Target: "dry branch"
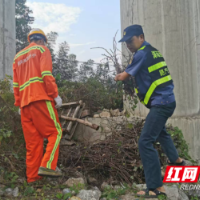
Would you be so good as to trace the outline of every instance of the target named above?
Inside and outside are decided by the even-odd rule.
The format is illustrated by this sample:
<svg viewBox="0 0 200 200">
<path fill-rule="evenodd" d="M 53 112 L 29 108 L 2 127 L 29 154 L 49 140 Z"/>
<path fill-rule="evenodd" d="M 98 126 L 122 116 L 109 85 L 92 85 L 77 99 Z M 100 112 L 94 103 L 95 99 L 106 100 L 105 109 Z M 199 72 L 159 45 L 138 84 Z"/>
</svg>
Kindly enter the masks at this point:
<svg viewBox="0 0 200 200">
<path fill-rule="evenodd" d="M 78 170 L 87 175 L 95 174 L 95 176 L 98 180 L 107 181 L 111 181 L 131 183 L 135 182 L 140 183 L 144 183 L 144 174 L 139 154 L 137 141 L 138 141 L 144 122 L 144 120 L 136 119 L 133 123 L 132 129 L 127 127 L 129 123 L 125 120 L 120 124 L 116 123 L 114 120 L 108 119 L 109 128 L 112 130 L 112 136 L 107 137 L 105 141 L 98 141 L 98 143 L 92 144 L 88 144 L 88 140 L 82 141 L 84 142 L 77 145 L 64 147 L 60 150 L 60 154 L 59 161 L 65 168 L 66 173 L 73 174 Z M 165 157 L 161 156 L 162 152 L 160 145 L 156 145 L 156 149 L 158 150 L 160 156 L 161 166 L 164 163 Z"/>
<path fill-rule="evenodd" d="M 90 127 L 93 129 L 98 130 L 99 128 L 99 126 L 95 124 L 93 124 L 87 121 L 88 120 L 83 120 L 75 118 L 67 117 L 62 115 L 61 118 L 69 121 L 79 122 L 80 123 Z"/>
</svg>

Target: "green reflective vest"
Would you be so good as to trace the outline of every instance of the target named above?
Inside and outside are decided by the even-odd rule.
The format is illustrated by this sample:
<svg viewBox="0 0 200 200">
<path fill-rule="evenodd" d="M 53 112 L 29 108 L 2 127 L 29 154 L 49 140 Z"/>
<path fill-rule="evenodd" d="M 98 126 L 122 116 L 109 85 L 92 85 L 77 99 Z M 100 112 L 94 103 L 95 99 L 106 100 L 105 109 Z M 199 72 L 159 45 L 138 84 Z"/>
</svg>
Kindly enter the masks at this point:
<svg viewBox="0 0 200 200">
<path fill-rule="evenodd" d="M 146 45 L 148 46 L 144 46 L 137 51 L 145 51 L 146 55 L 146 59 L 144 62 L 142 67 L 146 68 L 148 71 L 152 81 L 150 86 L 145 94 L 143 94 L 140 92 L 138 87 L 134 89 L 141 102 L 142 103 L 146 106 L 147 106 L 154 91 L 159 87 L 164 87 L 172 83 L 172 78 L 170 74 L 166 63 L 161 53 L 156 49 L 150 45 Z"/>
</svg>

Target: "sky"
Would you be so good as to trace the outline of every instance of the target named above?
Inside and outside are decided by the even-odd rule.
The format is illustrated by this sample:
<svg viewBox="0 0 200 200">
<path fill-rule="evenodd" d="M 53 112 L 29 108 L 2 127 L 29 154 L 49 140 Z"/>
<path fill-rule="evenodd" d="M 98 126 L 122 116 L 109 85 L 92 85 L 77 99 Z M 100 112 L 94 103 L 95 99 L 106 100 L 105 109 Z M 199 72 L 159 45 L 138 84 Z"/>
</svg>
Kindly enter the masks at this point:
<svg viewBox="0 0 200 200">
<path fill-rule="evenodd" d="M 102 60 L 104 51 L 100 49 L 89 49 L 95 47 L 103 47 L 107 49 L 112 49 L 113 43 L 113 37 L 118 30 L 118 33 L 116 38 L 118 42 L 121 37 L 120 10 L 120 0 L 52 0 L 27 0 L 27 5 L 32 9 L 33 13 L 32 17 L 35 17 L 35 22 L 31 26 L 34 28 L 40 28 L 46 32 L 44 33 L 49 33 L 51 31 L 57 32 L 59 35 L 57 42 L 56 48 L 58 48 L 58 44 L 67 41 L 70 47 L 70 53 L 77 54 L 77 60 L 82 61 L 86 61 L 90 59 L 94 60 L 95 62 L 99 62 Z M 117 48 L 121 48 L 120 42 Z"/>
</svg>

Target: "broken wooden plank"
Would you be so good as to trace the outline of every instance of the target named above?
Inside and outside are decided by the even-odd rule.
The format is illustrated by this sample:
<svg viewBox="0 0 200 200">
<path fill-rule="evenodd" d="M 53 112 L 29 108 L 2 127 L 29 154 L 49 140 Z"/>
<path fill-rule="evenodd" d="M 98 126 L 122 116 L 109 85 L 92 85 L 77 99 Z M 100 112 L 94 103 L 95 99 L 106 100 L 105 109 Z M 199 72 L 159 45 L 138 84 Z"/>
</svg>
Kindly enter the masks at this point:
<svg viewBox="0 0 200 200">
<path fill-rule="evenodd" d="M 61 118 L 61 116 L 63 116 L 73 118 L 80 118 L 83 110 L 84 110 L 85 106 L 85 105 L 81 99 L 79 102 L 71 102 L 64 104 L 63 104 L 62 108 L 62 112 L 60 112 L 59 116 L 61 121 L 62 129 L 63 127 L 63 132 L 65 132 L 63 139 L 64 138 L 68 140 L 71 140 L 75 132 L 76 128 L 78 124 L 78 122 L 71 121 L 67 121 L 67 120 Z"/>
<path fill-rule="evenodd" d="M 76 122 L 72 128 L 71 133 L 70 131 L 70 136 L 66 139 L 71 139 L 73 136 L 75 132 L 76 128 L 78 124 L 78 122 Z M 83 110 L 84 110 L 85 106 L 85 103 L 83 103 L 82 108 L 81 108 L 77 117 L 78 118 L 80 118 L 81 115 Z"/>
<path fill-rule="evenodd" d="M 72 118 L 76 118 L 81 107 L 80 105 L 78 106 L 77 106 L 73 114 Z M 73 124 L 72 120 L 68 125 L 67 128 L 67 132 L 70 132 Z"/>
<path fill-rule="evenodd" d="M 81 112 L 80 114 L 80 110 L 83 110 L 80 108 L 84 106 L 82 105 L 84 105 L 82 100 L 79 101 L 79 106 L 77 106 L 73 114 L 72 118 L 80 118 Z M 69 122 L 68 126 L 67 127 L 67 132 L 69 132 L 70 133 L 72 129 L 73 125 L 73 122 Z M 70 140 L 73 135 L 72 133 L 70 136 Z M 67 117 L 69 117 L 68 115 Z"/>
<path fill-rule="evenodd" d="M 67 117 L 71 117 L 70 116 L 72 109 L 72 108 L 67 109 L 69 110 L 63 110 L 65 109 L 62 110 L 61 115 L 64 115 L 64 111 L 67 111 Z M 62 127 L 64 127 L 65 123 L 66 125 L 66 120 L 61 123 Z"/>
<path fill-rule="evenodd" d="M 71 107 L 79 105 L 79 102 L 70 102 L 68 103 L 63 103 L 61 107 L 62 108 Z"/>
<path fill-rule="evenodd" d="M 62 115 L 61 118 L 69 121 L 79 122 L 80 123 L 90 127 L 93 129 L 98 130 L 99 128 L 99 126 L 95 124 L 93 124 L 89 122 L 86 120 L 84 120 L 76 118 L 67 117 Z"/>
</svg>

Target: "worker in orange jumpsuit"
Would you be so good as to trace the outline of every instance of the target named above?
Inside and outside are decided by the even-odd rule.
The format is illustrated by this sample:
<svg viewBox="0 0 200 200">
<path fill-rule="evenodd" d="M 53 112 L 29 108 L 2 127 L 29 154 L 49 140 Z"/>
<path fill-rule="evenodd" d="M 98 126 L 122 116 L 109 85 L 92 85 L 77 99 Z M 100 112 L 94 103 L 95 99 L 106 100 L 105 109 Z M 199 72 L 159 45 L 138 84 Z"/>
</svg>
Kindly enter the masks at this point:
<svg viewBox="0 0 200 200">
<path fill-rule="evenodd" d="M 13 84 L 15 101 L 14 105 L 19 107 L 19 112 L 21 115 L 21 119 L 24 136 L 26 144 L 26 162 L 27 170 L 26 168 L 27 181 L 28 183 L 36 181 L 40 179 L 44 176 L 57 177 L 62 176 L 61 172 L 56 170 L 59 151 L 59 145 L 62 135 L 62 131 L 56 108 L 62 107 L 62 100 L 58 94 L 58 89 L 52 74 L 52 61 L 50 51 L 45 45 L 47 43 L 47 39 L 44 33 L 41 29 L 33 29 L 28 36 L 29 46 L 28 46 L 22 50 L 15 56 L 13 66 Z M 45 137 L 48 141 L 45 154 L 43 152 L 43 143 Z"/>
</svg>

